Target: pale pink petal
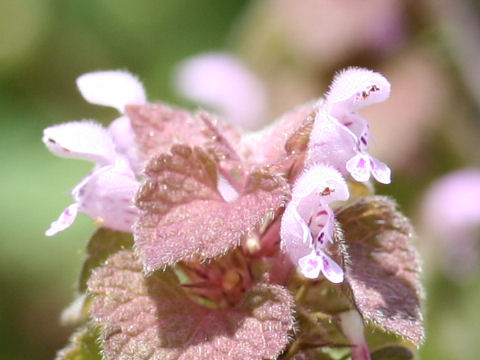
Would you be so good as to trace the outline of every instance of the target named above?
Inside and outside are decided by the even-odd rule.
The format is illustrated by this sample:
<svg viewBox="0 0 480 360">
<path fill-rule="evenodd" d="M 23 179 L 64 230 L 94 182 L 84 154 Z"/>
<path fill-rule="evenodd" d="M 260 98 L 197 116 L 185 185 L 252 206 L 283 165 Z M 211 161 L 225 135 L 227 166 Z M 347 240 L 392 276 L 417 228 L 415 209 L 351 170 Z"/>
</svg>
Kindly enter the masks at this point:
<svg viewBox="0 0 480 360">
<path fill-rule="evenodd" d="M 332 259 L 327 255 L 324 253 L 321 254 L 322 268 L 322 272 L 324 275 L 330 282 L 335 283 L 339 283 L 343 282 L 344 278 L 344 273 L 342 268 Z"/>
<path fill-rule="evenodd" d="M 143 169 L 143 162 L 139 158 L 137 150 L 137 144 L 135 140 L 135 135 L 132 128 L 130 120 L 127 116 L 122 116 L 113 121 L 108 128 L 108 131 L 112 136 L 115 147 L 116 153 L 124 156 L 128 159 L 131 166 L 135 173 L 140 173 Z"/>
<path fill-rule="evenodd" d="M 128 72 L 122 71 L 99 71 L 82 75 L 77 80 L 77 85 L 83 97 L 89 102 L 94 104 L 113 107 L 124 113 L 124 109 L 126 105 L 144 104 L 146 101 L 146 95 L 143 86 L 138 79 Z"/>
<path fill-rule="evenodd" d="M 346 163 L 346 169 L 356 181 L 361 182 L 365 182 L 369 180 L 371 167 L 370 160 L 370 156 L 365 153 L 358 153 Z"/>
<path fill-rule="evenodd" d="M 347 338 L 353 346 L 351 352 L 352 360 L 371 360 L 370 353 L 364 334 L 364 328 L 363 321 L 359 313 L 355 310 L 350 310 L 339 314 L 340 320 L 340 324 L 342 331 Z"/>
<path fill-rule="evenodd" d="M 480 227 L 480 169 L 468 168 L 452 172 L 436 180 L 428 190 L 423 201 L 422 211 L 425 236 L 424 237 L 434 251 L 441 251 L 439 258 L 446 275 L 455 281 L 469 280 L 475 275 L 480 263 L 479 258 L 480 253 L 479 249 L 478 234 Z M 433 258 L 435 255 L 430 254 Z"/>
<path fill-rule="evenodd" d="M 218 111 L 228 120 L 234 124 L 249 129 L 257 129 L 264 124 L 263 116 L 266 108 L 266 98 L 264 86 L 259 80 L 237 57 L 224 53 L 207 53 L 190 58 L 181 63 L 177 71 L 176 84 L 179 92 L 184 96 L 194 101 L 214 108 Z"/>
<path fill-rule="evenodd" d="M 371 156 L 370 157 L 370 161 L 372 174 L 377 181 L 384 184 L 390 184 L 391 180 L 391 170 L 386 164 Z"/>
<path fill-rule="evenodd" d="M 298 264 L 300 269 L 300 272 L 307 278 L 313 279 L 317 279 L 323 267 L 322 262 L 322 258 L 315 253 L 313 250 L 312 252 L 298 260 Z"/>
<path fill-rule="evenodd" d="M 113 161 L 115 154 L 115 148 L 110 134 L 100 125 L 96 123 L 87 121 L 81 122 L 72 122 L 49 127 L 44 130 L 42 140 L 50 151 L 57 155 L 62 157 L 87 159 L 100 164 L 107 164 Z"/>
<path fill-rule="evenodd" d="M 349 195 L 348 188 L 345 181 L 339 171 L 329 166 L 318 164 L 307 169 L 298 179 L 295 183 L 292 192 L 292 198 L 299 199 L 307 197 L 316 191 L 316 194 L 321 196 L 321 197 L 327 204 L 334 201 L 344 201 L 348 199 Z"/>
<path fill-rule="evenodd" d="M 384 101 L 389 97 L 391 88 L 390 84 L 384 76 L 376 72 L 361 68 L 355 68 L 353 67 L 342 71 L 336 75 L 326 96 L 326 103 L 331 105 L 340 107 L 350 112 L 354 112 L 363 107 L 372 104 Z"/>
<path fill-rule="evenodd" d="M 364 148 L 368 147 L 368 142 L 370 135 L 369 127 L 367 119 L 362 116 L 358 114 L 347 111 L 343 108 L 333 107 L 330 112 L 330 116 L 334 117 L 339 123 L 347 128 L 361 144 Z M 362 136 L 365 139 L 361 140 Z"/>
<path fill-rule="evenodd" d="M 71 226 L 76 218 L 78 211 L 78 204 L 72 204 L 64 210 L 56 221 L 52 222 L 49 228 L 45 233 L 46 236 L 52 236 L 62 231 Z"/>
<path fill-rule="evenodd" d="M 301 271 L 307 278 L 317 278 L 321 270 L 329 280 L 337 283 L 343 281 L 343 270 L 331 259 L 327 255 L 315 253 L 325 247 L 328 242 L 333 242 L 334 222 L 334 214 L 328 204 L 334 201 L 345 200 L 349 198 L 348 186 L 339 172 L 329 166 L 316 165 L 303 173 L 294 185 L 292 192 L 292 199 L 287 206 L 282 218 L 280 231 L 281 247 L 289 256 L 294 263 L 298 263 Z"/>
<path fill-rule="evenodd" d="M 335 119 L 329 115 L 325 109 L 320 109 L 315 119 L 308 146 L 308 151 L 305 166 L 310 167 L 315 164 L 322 164 L 329 165 L 344 174 L 346 173 L 345 163 L 356 154 L 357 140 L 355 135 Z"/>
<path fill-rule="evenodd" d="M 453 243 L 456 241 L 453 235 L 461 229 L 471 229 L 471 234 L 480 224 L 480 169 L 467 168 L 452 172 L 438 179 L 431 185 L 426 194 L 423 204 L 423 214 L 424 222 L 430 230 L 434 231 L 437 237 L 443 233 L 450 236 L 449 240 Z"/>
<path fill-rule="evenodd" d="M 311 250 L 312 236 L 310 230 L 304 220 L 300 216 L 296 208 L 297 205 L 292 202 L 290 202 L 287 206 L 281 220 L 280 236 L 281 238 L 281 247 L 284 252 L 288 254 L 293 263 L 297 263 L 299 259 L 307 255 Z"/>
<path fill-rule="evenodd" d="M 83 212 L 103 226 L 116 230 L 130 232 L 132 224 L 136 221 L 138 214 L 138 210 L 133 204 L 133 198 L 140 184 L 129 169 L 125 167 L 125 162 L 119 158 L 116 160 L 115 165 L 104 167 L 99 169 L 89 176 L 82 184 L 82 186 L 76 188 L 73 194 L 79 205 L 79 211 Z"/>
<path fill-rule="evenodd" d="M 218 178 L 217 188 L 223 199 L 227 202 L 232 202 L 238 199 L 239 195 L 238 191 L 236 190 L 226 178 L 219 174 L 218 174 L 217 178 Z"/>
<path fill-rule="evenodd" d="M 312 233 L 320 246 L 324 247 L 328 243 L 334 241 L 333 237 L 334 229 L 334 223 L 335 219 L 333 210 L 326 204 L 322 203 L 320 208 L 318 208 L 316 216 L 312 217 L 311 225 L 310 226 Z"/>
</svg>

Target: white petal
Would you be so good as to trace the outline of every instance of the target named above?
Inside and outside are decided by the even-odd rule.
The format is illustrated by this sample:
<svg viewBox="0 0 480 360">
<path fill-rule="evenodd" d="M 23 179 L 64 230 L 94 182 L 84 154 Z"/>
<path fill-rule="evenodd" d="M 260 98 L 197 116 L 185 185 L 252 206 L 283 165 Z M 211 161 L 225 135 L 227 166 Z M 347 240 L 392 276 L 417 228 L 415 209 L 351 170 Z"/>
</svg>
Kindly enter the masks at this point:
<svg viewBox="0 0 480 360">
<path fill-rule="evenodd" d="M 354 112 L 363 107 L 372 104 L 384 101 L 389 97 L 391 88 L 390 84 L 384 76 L 378 73 L 367 69 L 359 68 L 349 68 L 337 74 L 334 79 L 326 96 L 326 102 L 330 104 L 334 104 L 350 112 Z"/>
<path fill-rule="evenodd" d="M 137 151 L 137 144 L 135 139 L 135 135 L 131 126 L 130 119 L 126 116 L 122 116 L 113 121 L 108 128 L 108 131 L 112 136 L 115 147 L 117 154 L 120 154 L 124 156 L 128 159 L 131 166 L 135 173 L 140 173 L 143 169 L 143 162 L 139 158 Z"/>
<path fill-rule="evenodd" d="M 52 222 L 49 228 L 45 233 L 46 236 L 52 236 L 62 231 L 71 226 L 76 218 L 78 211 L 78 204 L 72 204 L 64 210 L 56 221 Z"/>
<path fill-rule="evenodd" d="M 344 278 L 344 274 L 343 270 L 334 260 L 324 253 L 321 255 L 322 267 L 322 272 L 324 275 L 330 282 L 335 283 L 339 283 L 343 282 Z"/>
<path fill-rule="evenodd" d="M 365 182 L 369 180 L 371 167 L 370 166 L 370 157 L 366 154 L 361 153 L 357 153 L 355 156 L 346 163 L 346 169 L 356 181 L 361 182 Z"/>
<path fill-rule="evenodd" d="M 257 129 L 261 126 L 266 107 L 266 98 L 264 86 L 254 74 L 238 59 L 231 55 L 224 53 L 208 53 L 192 57 L 181 63 L 177 71 L 176 84 L 179 92 L 187 98 L 214 108 L 230 121 L 236 125 L 249 129 Z"/>
<path fill-rule="evenodd" d="M 292 199 L 300 199 L 308 197 L 315 194 L 315 198 L 321 199 L 327 204 L 333 201 L 346 201 L 349 197 L 348 187 L 344 179 L 340 173 L 332 167 L 324 165 L 314 165 L 306 170 L 298 179 L 295 183 L 292 190 Z"/>
<path fill-rule="evenodd" d="M 325 164 L 333 167 L 344 174 L 346 173 L 345 164 L 350 159 L 356 154 L 355 150 L 356 146 L 357 138 L 354 133 L 349 130 L 337 120 L 331 116 L 325 109 L 321 109 L 317 114 L 310 137 L 307 156 L 305 163 L 306 168 L 316 164 Z"/>
<path fill-rule="evenodd" d="M 82 122 L 72 122 L 54 126 L 44 129 L 42 140 L 50 151 L 57 155 L 62 157 L 87 159 L 100 164 L 107 164 L 113 161 L 115 153 L 115 148 L 111 137 L 107 130 L 97 123 L 86 121 Z"/>
<path fill-rule="evenodd" d="M 308 226 L 300 216 L 296 208 L 296 203 L 290 202 L 287 206 L 281 220 L 280 236 L 281 240 L 281 249 L 289 255 L 293 263 L 297 263 L 298 259 L 308 254 L 311 250 L 312 239 L 310 230 Z"/>
<path fill-rule="evenodd" d="M 89 178 L 81 187 L 76 187 L 74 195 L 79 204 L 79 211 L 83 212 L 95 220 L 103 226 L 116 230 L 130 232 L 132 224 L 136 221 L 138 214 L 138 210 L 133 203 L 133 199 L 139 185 L 131 170 L 125 167 L 125 161 L 118 158 L 114 165 L 101 168 L 94 172 Z"/>
<path fill-rule="evenodd" d="M 365 338 L 363 320 L 360 315 L 356 310 L 350 310 L 339 314 L 341 330 L 353 346 L 351 350 L 352 355 L 352 359 L 359 360 L 371 360 L 370 352 Z"/>
<path fill-rule="evenodd" d="M 99 71 L 82 75 L 77 80 L 77 85 L 83 97 L 89 102 L 94 104 L 113 107 L 124 113 L 125 106 L 131 104 L 144 104 L 146 101 L 146 95 L 143 86 L 138 79 L 128 72 L 122 71 Z"/>
<path fill-rule="evenodd" d="M 381 183 L 386 184 L 390 184 L 391 180 L 391 171 L 389 167 L 384 163 L 373 157 L 370 157 L 372 172 L 373 175 L 376 180 Z"/>
<path fill-rule="evenodd" d="M 239 195 L 237 191 L 230 183 L 226 178 L 219 174 L 218 173 L 217 179 L 218 177 L 217 188 L 223 199 L 227 202 L 232 202 L 238 199 Z"/>
<path fill-rule="evenodd" d="M 306 277 L 312 279 L 317 279 L 322 269 L 322 258 L 313 251 L 311 253 L 299 259 L 298 263 L 301 273 Z"/>
</svg>

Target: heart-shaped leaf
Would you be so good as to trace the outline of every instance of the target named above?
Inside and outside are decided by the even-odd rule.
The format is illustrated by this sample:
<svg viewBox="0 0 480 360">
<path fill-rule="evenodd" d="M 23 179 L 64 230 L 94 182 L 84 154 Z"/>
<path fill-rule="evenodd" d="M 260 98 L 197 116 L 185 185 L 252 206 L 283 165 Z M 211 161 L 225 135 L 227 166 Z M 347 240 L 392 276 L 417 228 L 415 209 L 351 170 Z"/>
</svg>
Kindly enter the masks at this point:
<svg viewBox="0 0 480 360">
<path fill-rule="evenodd" d="M 274 358 L 287 346 L 289 339 L 288 333 L 293 327 L 293 299 L 286 289 L 277 285 L 259 284 L 248 290 L 243 300 L 235 307 L 223 309 L 209 309 L 191 300 L 179 285 L 175 274 L 170 270 L 155 273 L 146 278 L 142 272 L 142 263 L 135 258 L 132 251 L 121 251 L 108 259 L 104 267 L 97 269 L 89 280 L 89 291 L 93 294 L 92 315 L 95 321 L 102 326 L 102 339 L 105 359 L 143 360 L 154 359 L 209 359 L 236 359 L 240 360 Z"/>
<path fill-rule="evenodd" d="M 248 177 L 243 189 L 235 200 L 228 202 L 222 198 L 218 190 L 216 165 L 202 149 L 178 145 L 171 148 L 171 154 L 163 154 L 153 158 L 146 167 L 147 180 L 141 187 L 137 195 L 137 206 L 144 211 L 134 228 L 135 241 L 147 272 L 152 271 L 181 260 L 204 259 L 212 258 L 222 254 L 238 244 L 247 234 L 269 214 L 273 213 L 284 204 L 288 191 L 288 186 L 281 176 L 272 175 L 262 170 L 253 171 Z"/>
</svg>

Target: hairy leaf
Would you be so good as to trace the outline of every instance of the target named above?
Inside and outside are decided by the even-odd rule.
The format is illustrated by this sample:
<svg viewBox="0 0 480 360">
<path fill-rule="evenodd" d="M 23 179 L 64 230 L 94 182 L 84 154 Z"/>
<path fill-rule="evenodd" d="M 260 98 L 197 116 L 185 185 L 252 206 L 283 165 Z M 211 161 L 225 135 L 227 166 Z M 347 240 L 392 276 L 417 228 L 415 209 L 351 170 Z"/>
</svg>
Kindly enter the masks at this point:
<svg viewBox="0 0 480 360">
<path fill-rule="evenodd" d="M 319 105 L 318 101 L 303 105 L 287 113 L 270 127 L 257 133 L 245 136 L 244 141 L 246 148 L 250 151 L 253 158 L 257 163 L 275 163 L 283 161 L 289 155 L 305 151 L 307 147 L 314 117 L 315 112 Z"/>
<path fill-rule="evenodd" d="M 219 122 L 204 111 L 194 115 L 186 111 L 161 104 L 147 104 L 145 105 L 130 105 L 126 107 L 126 112 L 131 122 L 139 147 L 141 157 L 146 161 L 154 155 L 168 152 L 172 145 L 181 144 L 188 144 L 205 148 L 210 155 L 223 161 L 239 161 L 238 156 L 234 148 L 239 142 L 240 137 L 238 131 L 231 125 Z"/>
<path fill-rule="evenodd" d="M 223 254 L 234 246 L 270 213 L 274 212 L 284 204 L 288 188 L 286 182 L 279 176 L 272 175 L 262 170 L 253 171 L 249 176 L 243 190 L 235 201 L 229 202 L 224 200 L 217 189 L 217 177 L 215 164 L 200 147 L 192 149 L 186 146 L 178 145 L 171 148 L 171 154 L 163 154 L 153 158 L 146 167 L 147 179 L 138 192 L 136 202 L 138 207 L 144 211 L 134 228 L 135 241 L 145 266 L 145 270 L 149 272 L 181 260 L 206 259 Z"/>
<path fill-rule="evenodd" d="M 421 307 L 423 292 L 419 279 L 420 267 L 417 254 L 410 243 L 413 231 L 411 224 L 402 214 L 397 211 L 394 203 L 385 197 L 374 196 L 365 198 L 342 210 L 336 216 L 343 229 L 347 246 L 346 255 L 347 259 L 346 274 L 346 280 L 351 290 L 351 295 L 354 303 L 364 319 L 375 323 L 381 328 L 403 337 L 417 345 L 423 341 L 424 334 Z"/>
<path fill-rule="evenodd" d="M 99 343 L 99 330 L 90 326 L 85 326 L 76 331 L 71 337 L 69 345 L 68 345 L 57 353 L 55 360 L 102 360 L 101 349 Z"/>
<path fill-rule="evenodd" d="M 293 325 L 292 313 L 293 300 L 286 289 L 277 285 L 259 284 L 248 290 L 242 302 L 235 307 L 217 310 L 206 308 L 187 297 L 172 271 L 157 272 L 146 278 L 142 275 L 142 263 L 136 259 L 132 251 L 122 251 L 109 258 L 104 267 L 96 270 L 89 281 L 89 290 L 93 294 L 92 315 L 95 321 L 102 326 L 102 337 L 105 359 L 137 360 L 158 359 L 210 359 L 254 359 L 275 358 L 288 344 L 288 333 Z"/>
<path fill-rule="evenodd" d="M 105 228 L 99 228 L 91 238 L 87 247 L 87 256 L 83 265 L 79 281 L 79 292 L 84 293 L 87 288 L 86 284 L 90 276 L 93 269 L 103 264 L 104 261 L 111 255 L 120 250 L 133 248 L 133 238 L 131 234 L 116 231 Z"/>
</svg>

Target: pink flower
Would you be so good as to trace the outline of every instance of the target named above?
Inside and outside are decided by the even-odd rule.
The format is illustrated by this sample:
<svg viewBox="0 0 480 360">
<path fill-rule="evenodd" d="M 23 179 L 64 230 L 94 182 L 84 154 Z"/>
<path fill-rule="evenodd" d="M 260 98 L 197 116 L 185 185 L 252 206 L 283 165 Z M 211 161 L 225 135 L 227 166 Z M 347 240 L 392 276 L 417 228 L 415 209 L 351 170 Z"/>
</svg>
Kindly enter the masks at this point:
<svg viewBox="0 0 480 360">
<path fill-rule="evenodd" d="M 256 76 L 237 58 L 226 53 L 207 53 L 192 57 L 182 62 L 177 70 L 176 85 L 180 93 L 187 98 L 213 108 L 234 124 L 247 129 L 257 129 L 263 124 L 262 118 L 266 111 L 266 96 L 264 86 Z"/>
<path fill-rule="evenodd" d="M 355 112 L 363 107 L 378 102 L 384 101 L 390 95 L 390 83 L 380 74 L 369 70 L 357 68 L 350 68 L 338 74 L 334 79 L 326 96 L 325 102 L 319 111 L 311 135 L 307 164 L 324 163 L 330 164 L 343 173 L 348 172 L 355 180 L 363 182 L 368 181 L 371 173 L 380 183 L 390 183 L 391 172 L 388 166 L 367 153 L 370 137 L 370 133 L 367 120 Z"/>
<path fill-rule="evenodd" d="M 423 206 L 423 222 L 428 235 L 425 239 L 432 239 L 432 247 L 443 250 L 443 264 L 445 268 L 445 274 L 456 281 L 474 273 L 479 264 L 478 230 L 480 229 L 480 170 L 466 168 L 448 174 L 435 181 L 428 190 L 425 196 Z"/>
<path fill-rule="evenodd" d="M 339 172 L 330 167 L 322 165 L 316 165 L 304 172 L 295 183 L 292 192 L 292 198 L 286 208 L 281 221 L 281 247 L 299 267 L 302 274 L 309 278 L 316 278 L 322 273 L 330 282 L 339 283 L 343 281 L 343 269 L 325 253 L 327 244 L 333 242 L 334 222 L 334 214 L 329 204 L 336 201 L 346 201 L 349 196 L 348 187 Z"/>
<path fill-rule="evenodd" d="M 69 227 L 74 221 L 79 211 L 83 212 L 104 226 L 121 231 L 130 231 L 137 216 L 137 210 L 134 206 L 132 201 L 139 185 L 134 169 L 140 165 L 136 159 L 133 134 L 127 117 L 122 116 L 116 120 L 106 129 L 100 125 L 91 121 L 72 122 L 45 128 L 42 140 L 50 151 L 61 157 L 85 159 L 91 161 L 96 164 L 92 172 L 83 179 L 71 192 L 75 202 L 66 208 L 57 220 L 53 222 L 46 232 L 46 236 L 51 236 Z M 145 96 L 143 88 L 136 78 L 126 72 L 116 71 L 108 71 L 85 74 L 78 78 L 77 84 L 84 98 L 92 103 L 114 107 L 123 112 L 126 104 L 140 104 L 145 102 Z"/>
</svg>

